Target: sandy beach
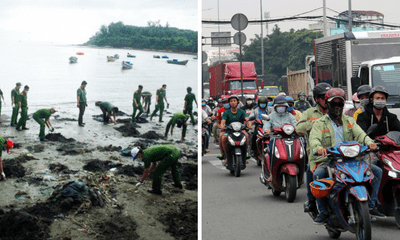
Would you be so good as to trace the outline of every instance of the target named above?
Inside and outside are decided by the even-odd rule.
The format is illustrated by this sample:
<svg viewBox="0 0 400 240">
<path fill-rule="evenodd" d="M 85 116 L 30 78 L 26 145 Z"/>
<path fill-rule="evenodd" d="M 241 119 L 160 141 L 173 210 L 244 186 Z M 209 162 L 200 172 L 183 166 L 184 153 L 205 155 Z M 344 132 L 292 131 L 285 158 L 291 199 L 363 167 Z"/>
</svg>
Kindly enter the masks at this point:
<svg viewBox="0 0 400 240">
<path fill-rule="evenodd" d="M 3 165 L 7 179 L 0 182 L 0 239 L 193 239 L 197 238 L 197 128 L 189 124 L 185 143 L 180 141 L 181 129 L 175 127 L 173 136 L 166 139 L 161 138 L 172 113 L 166 113 L 161 124 L 156 116 L 151 123 L 145 116 L 140 123 L 130 124 L 130 113 L 117 117 L 118 125 L 111 124 L 105 125 L 101 122 L 100 110 L 90 105 L 84 116 L 85 127 L 79 127 L 77 120 L 78 108 L 74 115 L 62 110 L 52 115 L 51 120 L 55 130 L 51 135 L 46 127 L 46 137 L 49 142 L 40 142 L 38 137 L 39 125 L 32 118 L 33 111 L 28 114 L 30 118 L 27 122 L 28 130 L 19 132 L 10 126 L 10 116 L 5 114 L 1 116 L 0 134 L 5 138 L 14 140 L 15 148 L 8 154 L 3 151 Z M 121 154 L 121 149 L 130 149 L 134 146 L 148 147 L 157 144 L 172 144 L 181 151 L 180 168 L 184 189 L 173 188 L 170 170 L 164 175 L 162 187 L 163 195 L 159 196 L 147 192 L 147 188 L 151 187 L 152 174 L 142 186 L 135 186 L 142 176 L 143 167 L 129 157 Z M 59 193 L 72 181 L 81 182 L 88 188 L 91 197 L 67 197 Z"/>
</svg>

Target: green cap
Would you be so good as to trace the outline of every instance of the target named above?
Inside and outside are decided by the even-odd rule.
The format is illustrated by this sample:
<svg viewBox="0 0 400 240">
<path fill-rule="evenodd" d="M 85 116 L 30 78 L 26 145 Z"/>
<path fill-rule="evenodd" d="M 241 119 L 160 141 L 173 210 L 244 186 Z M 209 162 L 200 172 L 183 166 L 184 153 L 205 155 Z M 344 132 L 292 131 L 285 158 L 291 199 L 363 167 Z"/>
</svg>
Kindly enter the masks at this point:
<svg viewBox="0 0 400 240">
<path fill-rule="evenodd" d="M 18 83 L 17 81 L 16 86 L 21 86 L 22 85 L 19 81 Z"/>
<path fill-rule="evenodd" d="M 143 86 L 141 85 L 138 86 L 139 88 L 143 88 Z"/>
</svg>

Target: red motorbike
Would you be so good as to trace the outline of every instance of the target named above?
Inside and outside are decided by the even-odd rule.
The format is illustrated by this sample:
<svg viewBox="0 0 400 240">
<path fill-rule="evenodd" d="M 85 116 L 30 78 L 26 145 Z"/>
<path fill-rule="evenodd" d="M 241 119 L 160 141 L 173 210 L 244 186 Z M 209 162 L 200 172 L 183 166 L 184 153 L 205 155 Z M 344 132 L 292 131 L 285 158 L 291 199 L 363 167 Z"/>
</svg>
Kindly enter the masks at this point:
<svg viewBox="0 0 400 240">
<path fill-rule="evenodd" d="M 396 131 L 390 131 L 386 135 L 377 137 L 375 139 L 380 148 L 378 154 L 379 160 L 377 164 L 383 171 L 382 177 L 379 190 L 378 199 L 379 201 L 378 206 L 378 210 L 388 216 L 394 216 L 398 228 L 400 228 L 400 132 Z"/>
<path fill-rule="evenodd" d="M 265 155 L 260 178 L 261 183 L 272 188 L 272 192 L 274 196 L 279 196 L 283 190 L 286 194 L 286 199 L 288 202 L 292 202 L 296 199 L 297 190 L 303 183 L 303 179 L 305 167 L 305 150 L 300 138 L 297 134 L 293 125 L 289 124 L 284 124 L 283 126 L 273 128 L 274 135 L 271 135 L 272 153 L 266 145 Z"/>
<path fill-rule="evenodd" d="M 255 129 L 253 133 L 254 134 L 256 134 L 256 150 L 257 150 L 254 155 L 255 160 L 256 159 L 258 167 L 259 166 L 261 166 L 263 161 L 264 161 L 266 148 L 268 148 L 269 144 L 269 134 L 265 134 L 263 128 L 263 121 L 261 120 L 265 120 L 268 121 L 270 116 L 262 114 L 262 119 L 259 119 L 255 120 L 253 124 L 255 125 Z"/>
</svg>

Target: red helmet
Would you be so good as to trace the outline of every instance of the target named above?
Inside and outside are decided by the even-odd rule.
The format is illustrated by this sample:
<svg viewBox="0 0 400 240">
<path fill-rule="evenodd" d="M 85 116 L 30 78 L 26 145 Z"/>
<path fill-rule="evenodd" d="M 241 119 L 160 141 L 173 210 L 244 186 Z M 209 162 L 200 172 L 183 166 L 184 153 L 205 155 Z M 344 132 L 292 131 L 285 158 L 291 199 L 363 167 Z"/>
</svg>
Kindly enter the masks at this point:
<svg viewBox="0 0 400 240">
<path fill-rule="evenodd" d="M 357 93 L 354 93 L 352 99 L 354 102 L 360 102 L 359 97 L 358 99 Z"/>
<path fill-rule="evenodd" d="M 330 178 L 326 178 L 322 179 L 316 180 L 310 183 L 310 188 L 313 195 L 317 198 L 322 198 L 328 195 L 333 187 L 335 181 Z"/>
<path fill-rule="evenodd" d="M 229 97 L 229 95 L 223 95 L 221 96 L 222 102 L 228 101 Z"/>
<path fill-rule="evenodd" d="M 213 98 L 211 97 L 208 98 L 209 101 L 213 101 Z"/>
<path fill-rule="evenodd" d="M 325 95 L 325 100 L 329 102 L 331 102 L 333 99 L 338 98 L 342 99 L 344 102 L 347 99 L 345 91 L 339 88 L 330 88 Z"/>
</svg>

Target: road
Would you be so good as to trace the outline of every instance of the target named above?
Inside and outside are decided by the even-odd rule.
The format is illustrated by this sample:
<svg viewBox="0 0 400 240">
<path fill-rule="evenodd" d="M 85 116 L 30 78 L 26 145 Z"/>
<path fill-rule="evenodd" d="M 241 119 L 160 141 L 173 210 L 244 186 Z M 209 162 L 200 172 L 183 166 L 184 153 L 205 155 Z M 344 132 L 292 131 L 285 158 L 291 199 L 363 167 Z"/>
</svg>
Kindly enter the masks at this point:
<svg viewBox="0 0 400 240">
<path fill-rule="evenodd" d="M 259 182 L 261 168 L 257 166 L 254 159 L 250 159 L 246 169 L 242 171 L 241 176 L 237 178 L 230 174 L 216 157 L 219 153 L 219 148 L 213 143 L 213 138 L 210 138 L 210 152 L 202 157 L 202 240 L 260 239 L 271 239 L 278 240 L 282 239 L 311 240 L 330 239 L 326 230 L 323 226 L 314 225 L 308 214 L 303 212 L 303 203 L 307 200 L 305 184 L 297 191 L 297 197 L 293 203 L 286 202 L 284 193 L 279 197 L 274 197 L 271 191 Z M 389 217 L 385 219 L 380 219 L 372 224 L 372 239 L 399 239 L 400 230 L 396 226 L 394 217 Z M 343 232 L 339 239 L 356 239 L 355 235 L 348 232 Z"/>
</svg>

